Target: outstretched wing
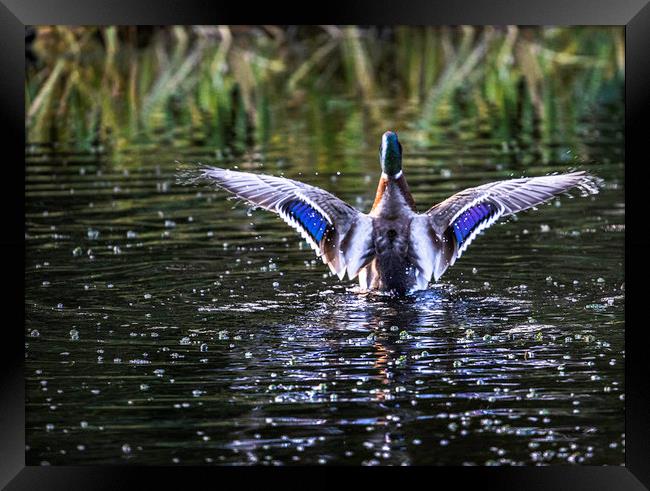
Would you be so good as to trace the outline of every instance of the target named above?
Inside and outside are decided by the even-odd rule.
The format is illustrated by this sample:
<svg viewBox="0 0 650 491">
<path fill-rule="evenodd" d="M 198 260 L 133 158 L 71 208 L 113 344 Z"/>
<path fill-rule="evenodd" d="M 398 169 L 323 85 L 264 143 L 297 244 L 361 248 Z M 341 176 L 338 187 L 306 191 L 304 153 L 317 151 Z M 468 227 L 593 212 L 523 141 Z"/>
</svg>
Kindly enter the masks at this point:
<svg viewBox="0 0 650 491">
<path fill-rule="evenodd" d="M 540 204 L 559 194 L 564 193 L 573 188 L 578 188 L 584 195 L 597 193 L 601 181 L 583 171 L 539 177 L 514 179 L 495 182 L 462 191 L 436 205 L 415 219 L 412 228 L 418 236 L 419 248 L 417 263 L 424 280 L 429 281 L 432 274 L 436 281 L 463 253 L 480 232 L 492 225 L 502 217 L 522 211 Z"/>
<path fill-rule="evenodd" d="M 355 278 L 360 269 L 368 263 L 374 254 L 372 238 L 372 219 L 325 190 L 290 179 L 205 166 L 201 170 L 201 177 L 207 179 L 251 204 L 276 213 L 288 224 L 297 230 L 300 234 L 330 268 L 341 280 L 347 272 L 350 279 Z"/>
</svg>

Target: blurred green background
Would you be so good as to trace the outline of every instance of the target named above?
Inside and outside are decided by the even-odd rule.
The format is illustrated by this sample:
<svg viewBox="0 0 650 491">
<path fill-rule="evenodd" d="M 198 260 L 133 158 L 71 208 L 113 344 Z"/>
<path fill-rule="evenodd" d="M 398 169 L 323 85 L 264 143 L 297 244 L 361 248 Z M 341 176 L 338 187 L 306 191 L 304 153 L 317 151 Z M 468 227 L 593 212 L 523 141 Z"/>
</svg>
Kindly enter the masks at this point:
<svg viewBox="0 0 650 491">
<path fill-rule="evenodd" d="M 316 141 L 327 147 L 338 141 L 351 143 L 364 140 L 369 127 L 383 129 L 406 126 L 429 142 L 446 138 L 441 129 L 455 121 L 468 121 L 474 137 L 507 141 L 519 132 L 550 142 L 574 133 L 575 125 L 601 107 L 613 107 L 622 113 L 624 82 L 624 30 L 619 27 L 446 27 L 270 26 L 66 27 L 39 26 L 31 29 L 28 45 L 25 107 L 28 142 L 59 142 L 86 151 L 100 144 L 114 154 L 131 145 L 165 141 L 173 143 L 178 129 L 183 127 L 194 143 L 237 154 L 269 144 L 280 121 L 293 120 L 298 112 Z M 456 128 L 462 140 L 463 127 Z"/>
</svg>

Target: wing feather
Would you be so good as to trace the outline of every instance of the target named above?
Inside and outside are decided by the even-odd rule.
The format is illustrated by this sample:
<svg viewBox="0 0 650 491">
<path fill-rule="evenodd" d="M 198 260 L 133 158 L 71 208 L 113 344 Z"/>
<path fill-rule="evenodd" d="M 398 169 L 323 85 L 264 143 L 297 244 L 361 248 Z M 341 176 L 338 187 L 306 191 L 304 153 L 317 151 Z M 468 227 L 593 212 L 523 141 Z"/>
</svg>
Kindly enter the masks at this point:
<svg viewBox="0 0 650 491">
<path fill-rule="evenodd" d="M 453 265 L 479 234 L 503 217 L 534 207 L 574 188 L 578 189 L 585 195 L 598 193 L 602 180 L 583 171 L 579 171 L 563 174 L 556 174 L 539 177 L 513 179 L 495 182 L 464 190 L 437 204 L 416 219 L 417 225 L 414 234 L 421 238 L 432 232 L 430 238 L 422 243 L 416 262 L 420 273 L 429 281 L 432 276 L 437 280 L 449 266 Z M 433 260 L 433 265 L 427 263 Z"/>
<path fill-rule="evenodd" d="M 374 254 L 372 239 L 372 218 L 362 213 L 325 190 L 297 181 L 285 178 L 253 173 L 229 170 L 202 165 L 200 178 L 206 179 L 241 199 L 264 209 L 278 214 L 284 221 L 298 232 L 340 279 L 347 273 L 351 280 Z"/>
</svg>

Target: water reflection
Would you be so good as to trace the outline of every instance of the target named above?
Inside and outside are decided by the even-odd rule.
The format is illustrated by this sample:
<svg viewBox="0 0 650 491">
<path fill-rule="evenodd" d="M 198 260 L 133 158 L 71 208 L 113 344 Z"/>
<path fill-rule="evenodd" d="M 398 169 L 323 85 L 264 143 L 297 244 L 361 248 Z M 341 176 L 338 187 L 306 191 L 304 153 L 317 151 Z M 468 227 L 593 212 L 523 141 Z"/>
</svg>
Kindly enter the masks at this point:
<svg viewBox="0 0 650 491">
<path fill-rule="evenodd" d="M 592 453 L 571 442 L 569 454 L 561 443 L 576 441 L 575 433 L 593 433 L 594 427 L 561 428 L 548 424 L 571 412 L 546 407 L 560 401 L 580 405 L 574 392 L 578 379 L 571 377 L 563 381 L 572 383 L 570 391 L 549 387 L 549 378 L 561 377 L 570 358 L 564 346 L 541 342 L 547 336 L 555 341 L 563 327 L 530 323 L 530 301 L 504 298 L 465 298 L 450 288 L 437 288 L 403 300 L 377 295 L 360 296 L 350 292 L 330 295 L 287 324 L 273 326 L 276 342 L 265 357 L 257 357 L 255 367 L 229 388 L 255 401 L 248 413 L 239 415 L 245 429 L 236 430 L 234 440 L 223 446 L 237 456 L 243 452 L 250 463 L 264 462 L 270 454 L 273 462 L 323 462 L 339 460 L 368 464 L 441 463 L 446 457 L 436 454 L 424 455 L 414 450 L 424 442 L 444 448 L 452 445 L 462 447 L 466 463 L 483 463 L 482 449 L 462 441 L 486 434 L 513 435 L 533 449 L 549 445 L 561 451 L 546 448 L 543 453 L 530 452 L 533 460 L 550 461 L 561 457 L 582 461 Z M 521 446 L 518 458 L 505 458 L 505 449 L 496 448 L 493 462 L 520 463 Z M 305 457 L 306 449 L 311 449 L 317 456 Z M 531 401 L 542 402 L 544 409 L 531 405 Z M 520 319 L 523 325 L 512 327 Z"/>
<path fill-rule="evenodd" d="M 432 289 L 401 299 L 357 292 L 352 282 L 339 282 L 276 216 L 238 206 L 213 189 L 176 185 L 176 160 L 214 162 L 214 152 L 178 135 L 175 145 L 131 146 L 117 157 L 34 144 L 27 149 L 26 270 L 27 463 L 34 464 L 174 463 L 187 464 L 538 464 L 561 463 L 620 464 L 624 458 L 624 316 L 623 251 L 625 207 L 620 121 L 615 114 L 581 123 L 586 131 L 568 141 L 537 141 L 530 145 L 479 136 L 480 125 L 459 120 L 452 128 L 476 131 L 468 140 L 438 140 L 424 131 L 404 132 L 406 173 L 417 202 L 424 208 L 464 187 L 521 174 L 525 162 L 527 176 L 565 170 L 576 161 L 606 180 L 605 188 L 596 198 L 561 200 L 489 229 Z M 327 189 L 360 208 L 369 207 L 378 173 L 375 143 L 314 141 L 308 127 L 280 127 L 276 147 L 250 150 L 253 169 L 299 179 Z M 242 162 L 225 158 L 219 164 L 232 167 Z"/>
</svg>

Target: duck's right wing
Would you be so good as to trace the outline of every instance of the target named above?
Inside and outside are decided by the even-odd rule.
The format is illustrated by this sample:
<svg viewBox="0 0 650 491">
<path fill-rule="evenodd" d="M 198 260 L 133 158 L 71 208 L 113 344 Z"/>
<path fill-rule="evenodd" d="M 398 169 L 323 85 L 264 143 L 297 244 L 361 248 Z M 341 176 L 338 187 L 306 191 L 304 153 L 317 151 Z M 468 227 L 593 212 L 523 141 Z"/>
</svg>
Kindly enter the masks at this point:
<svg viewBox="0 0 650 491">
<path fill-rule="evenodd" d="M 285 222 L 298 231 L 307 242 L 341 280 L 347 272 L 350 279 L 355 278 L 359 272 L 372 258 L 374 254 L 372 218 L 356 209 L 323 189 L 286 178 L 224 169 L 202 165 L 200 177 L 206 179 L 242 199 L 254 205 L 278 214 Z"/>
<path fill-rule="evenodd" d="M 464 252 L 480 232 L 494 224 L 502 217 L 528 209 L 547 201 L 558 194 L 565 193 L 573 188 L 577 188 L 584 194 L 597 194 L 601 180 L 583 171 L 569 173 L 499 181 L 464 190 L 434 206 L 413 221 L 413 240 L 417 242 L 419 251 L 417 261 L 419 272 L 422 276 L 422 282 L 429 281 L 432 275 L 437 280 Z"/>
</svg>

